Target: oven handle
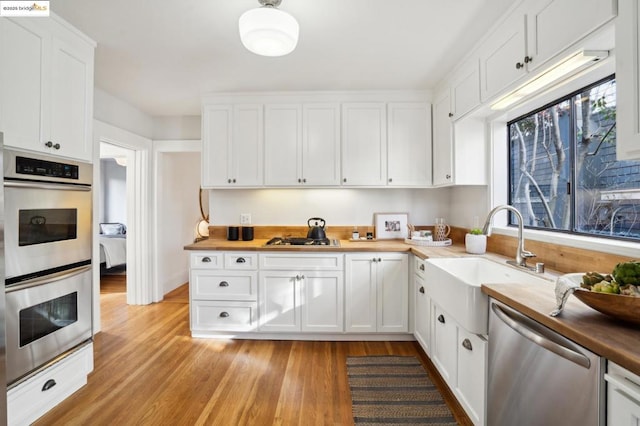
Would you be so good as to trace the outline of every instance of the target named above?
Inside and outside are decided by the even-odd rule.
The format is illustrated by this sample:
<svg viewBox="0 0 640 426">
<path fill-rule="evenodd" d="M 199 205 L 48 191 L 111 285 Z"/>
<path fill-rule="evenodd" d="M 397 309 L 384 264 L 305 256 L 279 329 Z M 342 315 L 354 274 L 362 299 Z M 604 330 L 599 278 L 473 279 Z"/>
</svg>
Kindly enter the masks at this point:
<svg viewBox="0 0 640 426">
<path fill-rule="evenodd" d="M 60 272 L 42 277 L 35 278 L 24 281 L 19 284 L 7 287 L 6 286 L 6 294 L 13 292 L 30 288 L 59 281 L 64 280 L 91 270 L 92 266 L 90 265 L 83 266 Z"/>
<path fill-rule="evenodd" d="M 71 184 L 55 183 L 34 182 L 12 181 L 4 180 L 4 187 L 13 188 L 20 188 L 52 190 L 80 191 L 87 192 L 91 191 L 91 186 Z"/>
</svg>

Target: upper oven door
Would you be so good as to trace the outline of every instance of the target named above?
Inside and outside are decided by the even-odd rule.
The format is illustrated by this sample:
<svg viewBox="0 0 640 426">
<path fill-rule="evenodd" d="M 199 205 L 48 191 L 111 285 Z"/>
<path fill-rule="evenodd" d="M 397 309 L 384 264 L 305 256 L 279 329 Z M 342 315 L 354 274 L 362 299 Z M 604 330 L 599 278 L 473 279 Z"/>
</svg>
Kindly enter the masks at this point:
<svg viewBox="0 0 640 426">
<path fill-rule="evenodd" d="M 15 277 L 26 278 L 35 273 L 63 267 L 91 259 L 91 218 L 92 198 L 90 186 L 70 185 L 52 183 L 5 180 L 5 217 L 6 279 L 9 284 Z"/>
</svg>

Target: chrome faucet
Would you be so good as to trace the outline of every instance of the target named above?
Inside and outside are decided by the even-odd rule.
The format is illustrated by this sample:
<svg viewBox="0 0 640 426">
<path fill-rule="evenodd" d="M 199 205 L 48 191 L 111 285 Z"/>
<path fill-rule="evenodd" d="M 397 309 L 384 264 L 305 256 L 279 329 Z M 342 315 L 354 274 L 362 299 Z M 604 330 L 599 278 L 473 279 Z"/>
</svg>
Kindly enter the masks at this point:
<svg viewBox="0 0 640 426">
<path fill-rule="evenodd" d="M 508 210 L 513 212 L 516 216 L 518 220 L 518 243 L 515 261 L 507 261 L 507 263 L 520 267 L 530 269 L 534 269 L 526 264 L 527 258 L 537 257 L 534 253 L 524 250 L 523 223 L 523 218 L 520 212 L 515 207 L 508 205 L 500 205 L 491 210 L 487 217 L 486 221 L 483 228 L 483 234 L 490 236 L 492 227 L 491 222 L 494 215 L 501 210 Z"/>
</svg>

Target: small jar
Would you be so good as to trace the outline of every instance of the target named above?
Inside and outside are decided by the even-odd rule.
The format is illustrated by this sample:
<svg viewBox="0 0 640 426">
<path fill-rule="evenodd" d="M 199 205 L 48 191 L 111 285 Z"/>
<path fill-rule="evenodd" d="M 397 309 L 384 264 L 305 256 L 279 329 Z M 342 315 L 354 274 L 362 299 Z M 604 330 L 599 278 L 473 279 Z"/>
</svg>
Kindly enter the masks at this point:
<svg viewBox="0 0 640 426">
<path fill-rule="evenodd" d="M 359 233 L 357 229 L 354 229 L 352 233 L 352 238 L 353 240 L 357 240 L 361 237 L 359 237 Z"/>
</svg>

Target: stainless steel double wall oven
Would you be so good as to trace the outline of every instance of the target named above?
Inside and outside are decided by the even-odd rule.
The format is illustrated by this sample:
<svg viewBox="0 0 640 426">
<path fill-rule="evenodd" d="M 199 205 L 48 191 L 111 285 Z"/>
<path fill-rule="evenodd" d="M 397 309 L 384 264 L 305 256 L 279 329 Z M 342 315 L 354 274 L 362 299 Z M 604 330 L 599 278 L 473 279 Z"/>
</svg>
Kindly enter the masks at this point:
<svg viewBox="0 0 640 426">
<path fill-rule="evenodd" d="M 4 150 L 4 159 L 6 276 L 5 280 L 6 302 L 6 343 L 7 383 L 13 385 L 92 338 L 92 304 L 91 265 L 92 243 L 91 229 L 92 215 L 92 165 L 84 163 L 64 160 L 43 155 Z"/>
</svg>

